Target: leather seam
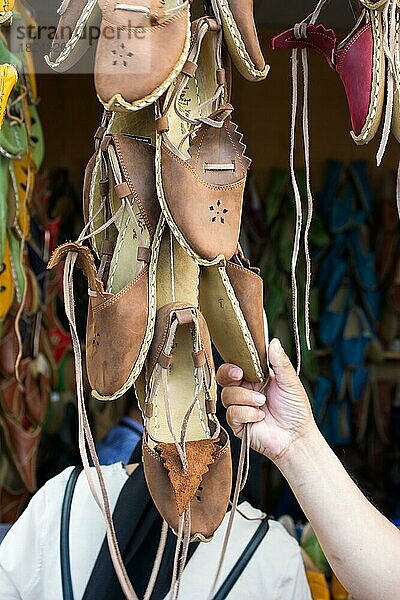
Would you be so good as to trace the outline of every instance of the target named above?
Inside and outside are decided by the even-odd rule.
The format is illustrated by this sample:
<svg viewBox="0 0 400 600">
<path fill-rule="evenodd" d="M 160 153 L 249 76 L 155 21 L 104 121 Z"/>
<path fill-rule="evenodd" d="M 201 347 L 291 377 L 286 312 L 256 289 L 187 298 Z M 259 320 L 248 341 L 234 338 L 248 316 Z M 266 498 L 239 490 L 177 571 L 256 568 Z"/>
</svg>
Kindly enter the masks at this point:
<svg viewBox="0 0 400 600">
<path fill-rule="evenodd" d="M 337 67 L 341 66 L 345 58 L 352 47 L 358 40 L 361 37 L 370 29 L 370 25 L 369 24 L 365 24 L 363 28 L 355 35 L 349 43 L 343 50 L 339 50 L 336 55 L 338 60 L 337 61 Z"/>
<path fill-rule="evenodd" d="M 148 275 L 148 269 L 147 267 L 140 272 L 132 281 L 119 292 L 99 305 L 93 308 L 93 313 L 97 313 L 106 308 L 108 308 L 114 304 L 120 299 L 124 297 L 140 280 L 144 278 L 144 275 Z"/>
</svg>

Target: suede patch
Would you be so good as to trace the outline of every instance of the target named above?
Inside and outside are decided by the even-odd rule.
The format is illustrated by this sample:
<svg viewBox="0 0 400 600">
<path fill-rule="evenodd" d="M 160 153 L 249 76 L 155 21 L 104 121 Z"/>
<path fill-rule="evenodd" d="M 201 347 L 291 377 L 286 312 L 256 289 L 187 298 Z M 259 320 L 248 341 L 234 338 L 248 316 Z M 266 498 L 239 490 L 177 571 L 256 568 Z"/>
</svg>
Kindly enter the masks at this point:
<svg viewBox="0 0 400 600">
<path fill-rule="evenodd" d="M 209 470 L 209 466 L 214 463 L 214 454 L 219 440 L 202 440 L 185 442 L 189 471 L 187 474 L 183 474 L 181 461 L 174 443 L 162 443 L 158 444 L 157 449 L 162 459 L 164 467 L 167 469 L 169 478 L 174 492 L 179 516 L 181 516 L 196 493 L 204 475 Z"/>
</svg>

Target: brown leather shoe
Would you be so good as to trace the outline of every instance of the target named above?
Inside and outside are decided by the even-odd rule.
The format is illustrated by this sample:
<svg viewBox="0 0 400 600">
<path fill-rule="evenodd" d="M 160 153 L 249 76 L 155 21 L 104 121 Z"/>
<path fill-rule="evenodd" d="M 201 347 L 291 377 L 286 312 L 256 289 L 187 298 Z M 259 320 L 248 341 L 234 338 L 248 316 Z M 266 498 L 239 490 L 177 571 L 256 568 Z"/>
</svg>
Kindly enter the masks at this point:
<svg viewBox="0 0 400 600">
<path fill-rule="evenodd" d="M 269 71 L 269 66 L 267 65 L 261 50 L 258 35 L 256 29 L 254 18 L 253 0 L 216 0 L 219 8 L 221 21 L 223 25 L 224 37 L 234 64 L 243 77 L 251 81 L 257 81 L 265 79 Z"/>
<path fill-rule="evenodd" d="M 95 72 L 95 84 L 99 99 L 109 110 L 139 110 L 155 102 L 169 87 L 176 79 L 186 60 L 190 39 L 190 17 L 188 0 L 181 3 L 176 0 L 168 0 L 162 3 L 158 0 L 127 0 L 122 3 L 115 0 L 98 0 L 103 15 L 100 38 L 97 49 Z"/>
<path fill-rule="evenodd" d="M 231 486 L 231 466 L 228 436 L 220 428 L 216 415 L 216 385 L 210 338 L 205 320 L 195 307 L 182 303 L 171 303 L 158 311 L 154 338 L 148 357 L 147 368 L 148 376 L 146 401 L 143 410 L 145 421 L 145 433 L 143 445 L 143 458 L 146 479 L 153 499 L 160 513 L 174 531 L 178 531 L 179 520 L 190 505 L 191 513 L 191 539 L 209 540 L 223 519 L 229 502 Z"/>
<path fill-rule="evenodd" d="M 3 380 L 0 386 L 0 423 L 9 453 L 16 468 L 27 490 L 32 492 L 36 490 L 36 461 L 41 432 L 41 423 L 47 410 L 49 398 L 49 388 L 43 389 L 40 379 L 35 379 L 30 367 L 30 359 L 26 359 L 20 364 L 21 386 L 14 377 Z"/>
<path fill-rule="evenodd" d="M 241 135 L 231 120 L 232 106 L 225 103 L 207 116 L 206 105 L 220 104 L 226 93 L 225 72 L 221 64 L 220 47 L 222 33 L 216 21 L 209 18 L 202 18 L 192 26 L 194 30 L 189 58 L 182 71 L 174 90 L 164 103 L 163 114 L 156 122 L 157 135 L 156 169 L 158 198 L 169 226 L 178 241 L 197 262 L 203 265 L 216 264 L 233 256 L 237 250 L 241 218 L 244 188 L 250 161 L 244 154 L 245 150 Z M 198 79 L 207 82 L 198 100 L 190 97 L 195 73 Z M 183 93 L 189 106 L 193 106 L 190 112 L 181 105 Z M 210 69 L 211 59 L 214 68 Z"/>
<path fill-rule="evenodd" d="M 48 65 L 56 71 L 63 72 L 73 67 L 83 56 L 89 48 L 93 41 L 90 36 L 92 31 L 99 28 L 101 21 L 101 12 L 97 0 L 64 0 L 61 5 L 58 11 L 60 18 L 59 23 L 52 44 L 49 54 L 45 59 Z"/>
<path fill-rule="evenodd" d="M 156 306 L 155 301 L 156 266 L 164 225 L 156 199 L 154 176 L 154 149 L 148 144 L 126 135 L 115 135 L 106 137 L 103 147 L 109 167 L 109 185 L 111 180 L 108 210 L 114 219 L 117 232 L 114 245 L 111 240 L 104 244 L 100 270 L 96 269 L 93 257 L 88 248 L 78 243 L 65 244 L 56 250 L 49 263 L 49 268 L 53 268 L 70 252 L 78 254 L 78 266 L 83 269 L 89 284 L 89 305 L 86 340 L 86 361 L 89 381 L 95 398 L 109 400 L 122 396 L 132 385 L 141 372 L 153 335 Z"/>
</svg>

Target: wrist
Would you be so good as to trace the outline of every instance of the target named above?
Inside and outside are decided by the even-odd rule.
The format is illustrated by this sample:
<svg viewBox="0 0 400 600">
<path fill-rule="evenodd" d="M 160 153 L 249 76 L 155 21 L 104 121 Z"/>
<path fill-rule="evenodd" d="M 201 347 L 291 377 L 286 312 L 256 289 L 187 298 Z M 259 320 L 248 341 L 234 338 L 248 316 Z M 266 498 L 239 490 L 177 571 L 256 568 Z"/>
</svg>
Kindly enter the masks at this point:
<svg viewBox="0 0 400 600">
<path fill-rule="evenodd" d="M 304 467 L 308 468 L 313 461 L 327 444 L 313 419 L 308 425 L 304 432 L 296 436 L 285 450 L 273 461 L 285 477 L 289 478 L 302 471 Z"/>
</svg>

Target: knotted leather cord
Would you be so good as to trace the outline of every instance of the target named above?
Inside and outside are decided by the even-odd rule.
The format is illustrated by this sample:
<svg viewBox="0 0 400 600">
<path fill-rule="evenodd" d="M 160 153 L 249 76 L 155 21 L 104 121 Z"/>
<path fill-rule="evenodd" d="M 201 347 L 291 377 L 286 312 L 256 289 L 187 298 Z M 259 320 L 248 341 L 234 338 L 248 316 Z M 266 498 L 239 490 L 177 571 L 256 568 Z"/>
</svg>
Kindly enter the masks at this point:
<svg viewBox="0 0 400 600">
<path fill-rule="evenodd" d="M 298 318 L 298 291 L 296 275 L 297 263 L 299 254 L 302 223 L 302 211 L 301 198 L 296 176 L 295 171 L 295 139 L 298 96 L 297 84 L 298 68 L 297 63 L 298 51 L 296 47 L 291 53 L 292 71 L 292 81 L 293 85 L 292 96 L 291 130 L 290 147 L 290 173 L 294 196 L 296 211 L 296 219 L 295 234 L 292 253 L 291 264 L 292 307 L 292 317 L 293 321 L 295 345 L 297 360 L 297 374 L 299 375 L 301 368 L 301 351 Z"/>
<path fill-rule="evenodd" d="M 297 373 L 299 376 L 301 369 L 301 348 L 298 317 L 298 290 L 296 273 L 299 255 L 303 220 L 301 196 L 295 170 L 295 143 L 298 102 L 298 49 L 294 48 L 291 53 L 292 73 L 292 103 L 290 141 L 290 173 L 295 203 L 296 217 L 295 234 L 294 238 L 291 265 L 292 306 L 294 337 L 297 361 Z M 310 318 L 309 309 L 312 269 L 309 248 L 309 235 L 313 214 L 313 198 L 310 179 L 310 155 L 309 132 L 308 63 L 307 48 L 301 48 L 301 55 L 303 78 L 303 102 L 302 121 L 307 201 L 307 217 L 304 235 L 304 247 L 306 267 L 306 276 L 304 310 L 305 328 L 307 349 L 311 350 L 310 329 Z M 298 39 L 307 37 L 307 28 L 309 24 L 314 25 L 322 9 L 330 0 L 319 0 L 315 10 L 305 19 L 301 23 L 294 25 L 294 36 Z"/>
</svg>

